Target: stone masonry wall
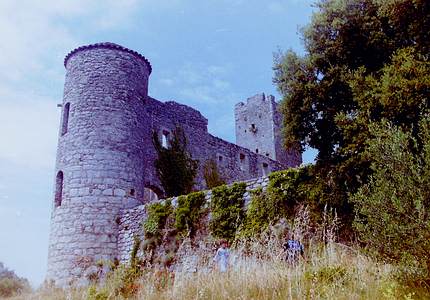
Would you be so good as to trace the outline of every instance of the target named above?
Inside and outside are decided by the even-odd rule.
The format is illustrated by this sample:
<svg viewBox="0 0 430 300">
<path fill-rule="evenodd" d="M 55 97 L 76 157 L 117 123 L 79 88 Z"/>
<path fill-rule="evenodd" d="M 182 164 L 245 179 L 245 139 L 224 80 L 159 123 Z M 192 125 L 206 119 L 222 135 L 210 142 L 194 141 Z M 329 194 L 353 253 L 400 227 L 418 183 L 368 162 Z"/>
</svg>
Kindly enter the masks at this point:
<svg viewBox="0 0 430 300">
<path fill-rule="evenodd" d="M 249 149 L 253 152 L 270 158 L 278 162 L 287 167 L 300 165 L 302 161 L 300 153 L 296 151 L 286 151 L 283 145 L 282 134 L 281 130 L 282 124 L 282 116 L 279 110 L 278 104 L 275 100 L 274 96 L 261 93 L 247 99 L 246 103 L 240 102 L 235 105 L 236 142 L 236 144 L 245 148 Z"/>
<path fill-rule="evenodd" d="M 275 160 L 279 157 L 275 146 L 274 154 L 270 157 L 254 152 L 256 143 L 236 145 L 213 136 L 207 132 L 207 119 L 198 111 L 188 106 L 171 101 L 162 102 L 148 96 L 148 83 L 152 68 L 148 60 L 137 52 L 112 43 L 100 43 L 77 48 L 67 55 L 64 62 L 66 69 L 61 123 L 58 138 L 56 173 L 52 203 L 51 228 L 48 255 L 48 269 L 46 279 L 53 280 L 62 287 L 83 279 L 99 259 L 111 260 L 124 254 L 130 247 L 130 240 L 138 227 L 138 220 L 144 215 L 143 204 L 152 199 L 147 197 L 149 188 L 160 196 L 163 192 L 154 165 L 157 155 L 152 140 L 154 131 L 162 141 L 164 137 L 170 138 L 177 125 L 183 128 L 188 141 L 188 150 L 192 157 L 200 162 L 195 186 L 196 190 L 206 189 L 202 168 L 208 159 L 216 161 L 221 174 L 228 183 L 264 176 L 270 172 L 296 166 L 301 163 L 300 153 L 295 152 L 285 159 Z M 260 141 L 275 144 L 270 122 L 278 122 L 277 117 L 269 117 L 266 127 L 261 126 L 258 132 L 266 138 Z M 259 183 L 250 180 L 249 185 L 264 183 L 265 178 Z"/>
<path fill-rule="evenodd" d="M 64 88 L 62 125 L 59 132 L 57 153 L 55 199 L 52 203 L 50 242 L 49 246 L 47 279 L 56 281 L 58 285 L 65 286 L 80 278 L 84 277 L 89 267 L 100 259 L 114 259 L 117 255 L 118 224 L 115 219 L 121 209 L 142 204 L 145 145 L 138 142 L 144 140 L 141 120 L 143 107 L 140 99 L 146 96 L 150 65 L 145 59 L 126 49 L 110 44 L 99 44 L 76 51 L 66 59 L 66 79 Z"/>
<path fill-rule="evenodd" d="M 248 149 L 223 140 L 208 133 L 207 128 L 207 120 L 197 111 L 192 108 L 172 101 L 164 103 L 152 98 L 146 98 L 144 108 L 144 144 L 146 144 L 146 162 L 144 180 L 145 187 L 156 188 L 156 190 L 163 190 L 157 177 L 154 162 L 157 158 L 157 154 L 152 142 L 152 131 L 157 132 L 160 140 L 161 140 L 163 132 L 168 132 L 171 137 L 176 125 L 181 126 L 184 130 L 188 144 L 187 149 L 191 156 L 199 161 L 199 168 L 197 176 L 195 189 L 206 189 L 206 184 L 203 177 L 203 168 L 206 161 L 210 159 L 215 161 L 220 172 L 224 179 L 229 183 L 240 180 L 245 180 L 262 176 L 270 172 L 284 169 L 290 166 L 295 166 L 294 161 L 288 164 L 284 164 L 267 157 L 257 154 Z"/>
<path fill-rule="evenodd" d="M 119 225 L 118 246 L 118 258 L 123 263 L 129 262 L 131 250 L 134 244 L 134 236 L 136 236 L 143 240 L 142 222 L 146 219 L 146 214 L 145 205 L 141 205 L 136 207 L 122 210 L 119 215 L 118 221 Z M 244 195 L 245 205 L 247 206 L 251 199 L 250 191 L 260 187 L 264 190 L 266 189 L 269 182 L 269 176 L 265 176 L 259 178 L 246 181 L 246 192 Z M 207 202 L 211 202 L 211 190 L 205 191 L 205 198 Z M 174 197 L 171 204 L 175 205 L 178 197 Z"/>
</svg>

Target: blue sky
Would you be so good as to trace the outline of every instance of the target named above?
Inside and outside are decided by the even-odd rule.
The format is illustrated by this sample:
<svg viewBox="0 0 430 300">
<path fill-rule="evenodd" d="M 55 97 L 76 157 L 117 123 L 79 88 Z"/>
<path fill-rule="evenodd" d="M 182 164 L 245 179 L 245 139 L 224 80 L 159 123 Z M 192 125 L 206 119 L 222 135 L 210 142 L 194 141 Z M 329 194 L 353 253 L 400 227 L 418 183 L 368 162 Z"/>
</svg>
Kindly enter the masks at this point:
<svg viewBox="0 0 430 300">
<path fill-rule="evenodd" d="M 19 275 L 28 278 L 36 286 L 42 282 L 46 268 L 50 212 L 52 201 L 53 174 L 60 112 L 56 104 L 61 103 L 65 71 L 63 65 L 64 56 L 71 50 L 81 45 L 105 41 L 114 42 L 140 52 L 150 60 L 153 70 L 149 83 L 149 95 L 160 100 L 173 100 L 197 108 L 209 121 L 209 132 L 234 143 L 234 104 L 260 92 L 279 96 L 272 82 L 273 53 L 280 49 L 285 50 L 291 48 L 302 53 L 303 48 L 298 31 L 299 27 L 309 22 L 313 0 L 202 0 L 87 0 L 0 0 L 0 9 L 0 107 L 0 261 Z M 304 154 L 304 162 L 311 162 L 315 154 L 310 150 Z"/>
</svg>

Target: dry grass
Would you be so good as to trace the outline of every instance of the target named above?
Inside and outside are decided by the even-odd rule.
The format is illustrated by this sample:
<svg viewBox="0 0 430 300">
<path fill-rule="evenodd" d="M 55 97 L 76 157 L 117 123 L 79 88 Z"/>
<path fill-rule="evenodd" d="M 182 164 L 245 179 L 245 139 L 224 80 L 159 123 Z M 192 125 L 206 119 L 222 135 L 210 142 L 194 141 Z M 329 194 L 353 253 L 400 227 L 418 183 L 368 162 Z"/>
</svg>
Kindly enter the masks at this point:
<svg viewBox="0 0 430 300">
<path fill-rule="evenodd" d="M 177 274 L 173 284 L 163 289 L 158 289 L 153 280 L 146 278 L 141 281 L 141 288 L 138 295 L 138 299 L 298 299 L 381 299 L 400 296 L 401 291 L 397 286 L 393 286 L 394 281 L 390 277 L 391 267 L 384 265 L 379 265 L 354 251 L 339 244 L 331 244 L 327 245 L 312 245 L 306 261 L 302 261 L 293 266 L 280 259 L 276 250 L 271 253 L 275 254 L 262 259 L 260 250 L 260 257 L 253 256 L 246 256 L 237 251 L 232 260 L 232 266 L 227 274 L 220 273 L 203 269 L 191 274 Z"/>
<path fill-rule="evenodd" d="M 220 273 L 212 268 L 211 259 L 214 254 L 211 247 L 203 243 L 198 247 L 191 247 L 189 243 L 184 243 L 180 253 L 186 253 L 178 263 L 174 280 L 168 272 L 147 270 L 132 287 L 138 289 L 134 299 L 162 300 L 167 299 L 224 299 L 376 299 L 425 299 L 428 295 L 414 291 L 409 291 L 393 279 L 391 266 L 377 263 L 353 248 L 335 242 L 336 217 L 327 217 L 319 229 L 310 236 L 309 221 L 307 210 L 302 209 L 292 224 L 283 224 L 299 239 L 306 245 L 306 258 L 293 265 L 285 262 L 280 236 L 285 228 L 281 226 L 273 227 L 259 238 L 240 242 L 236 244 L 232 252 L 230 270 L 226 273 Z M 116 293 L 121 276 L 112 276 L 105 284 L 96 288 L 79 290 L 43 289 L 33 293 L 14 298 L 19 299 L 125 299 Z M 190 269 L 190 261 L 194 263 Z M 195 272 L 188 271 L 195 268 Z"/>
<path fill-rule="evenodd" d="M 176 273 L 175 279 L 164 282 L 159 273 L 149 272 L 143 275 L 138 281 L 139 288 L 136 299 L 152 299 L 157 300 L 170 299 L 283 299 L 408 299 L 401 288 L 391 277 L 391 267 L 386 265 L 380 265 L 351 249 L 340 244 L 333 244 L 323 245 L 312 245 L 308 253 L 307 261 L 301 261 L 293 266 L 280 259 L 277 254 L 264 258 L 244 255 L 239 251 L 234 251 L 230 270 L 226 273 L 221 273 L 207 268 L 203 268 L 194 273 Z M 13 299 L 88 299 L 88 289 L 66 290 L 49 288 L 40 290 L 32 294 L 23 295 Z M 115 283 L 107 282 L 106 286 L 98 289 L 105 291 L 109 299 L 124 299 L 120 296 L 114 296 Z M 107 299 L 101 297 L 91 299 Z"/>
</svg>

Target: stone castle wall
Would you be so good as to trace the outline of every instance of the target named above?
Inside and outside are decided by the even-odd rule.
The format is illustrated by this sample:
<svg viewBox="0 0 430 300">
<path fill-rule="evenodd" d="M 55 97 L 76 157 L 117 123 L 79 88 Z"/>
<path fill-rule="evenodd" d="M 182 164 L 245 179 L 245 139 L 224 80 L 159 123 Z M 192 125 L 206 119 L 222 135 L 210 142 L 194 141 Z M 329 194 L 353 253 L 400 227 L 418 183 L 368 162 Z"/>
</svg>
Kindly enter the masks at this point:
<svg viewBox="0 0 430 300">
<path fill-rule="evenodd" d="M 278 161 L 275 145 L 272 158 L 253 151 L 254 145 L 239 146 L 210 135 L 207 130 L 207 120 L 195 109 L 172 101 L 162 102 L 148 96 L 148 82 L 152 67 L 146 58 L 134 51 L 112 43 L 100 43 L 75 49 L 65 57 L 66 76 L 62 109 L 62 116 L 58 140 L 54 194 L 52 206 L 47 278 L 63 286 L 85 276 L 90 266 L 99 260 L 112 260 L 120 255 L 124 256 L 124 250 L 129 244 L 121 242 L 125 237 L 124 228 L 119 226 L 125 219 L 123 211 L 131 208 L 128 223 L 133 223 L 133 218 L 139 218 L 143 204 L 149 201 L 146 190 L 150 188 L 161 196 L 163 192 L 155 171 L 154 162 L 157 156 L 152 140 L 155 131 L 162 141 L 163 136 L 168 140 L 177 124 L 183 128 L 188 141 L 188 150 L 192 157 L 200 161 L 200 167 L 196 180 L 195 189 L 205 189 L 202 169 L 206 160 L 211 159 L 216 161 L 220 172 L 228 183 L 260 177 L 274 171 L 297 165 L 301 162 L 298 152 Z M 266 143 L 275 144 L 274 135 L 265 129 L 261 127 L 259 133 Z M 272 115 L 265 116 L 275 122 Z M 136 223 L 128 227 L 136 229 Z"/>
<path fill-rule="evenodd" d="M 129 262 L 130 258 L 130 254 L 134 244 L 134 237 L 136 236 L 143 240 L 143 233 L 142 224 L 146 219 L 147 215 L 146 214 L 145 205 L 140 205 L 136 207 L 122 210 L 120 213 L 118 221 L 119 225 L 118 244 L 118 259 L 123 263 Z M 249 204 L 251 198 L 250 191 L 260 188 L 266 190 L 269 180 L 269 176 L 264 176 L 262 177 L 246 181 L 246 192 L 244 195 L 245 205 Z M 212 194 L 211 189 L 205 192 L 204 190 L 206 203 L 210 203 Z M 175 205 L 178 197 L 172 198 L 172 204 Z"/>
<path fill-rule="evenodd" d="M 224 178 L 228 183 L 262 176 L 272 171 L 280 170 L 295 165 L 293 161 L 287 164 L 283 164 L 270 158 L 255 153 L 248 149 L 223 140 L 208 133 L 207 128 L 207 120 L 197 111 L 187 106 L 172 101 L 164 103 L 155 99 L 147 97 L 144 101 L 145 102 L 144 109 L 144 144 L 147 145 L 146 150 L 144 185 L 160 191 L 162 188 L 156 174 L 154 163 L 157 157 L 156 151 L 152 144 L 152 131 L 157 132 L 160 138 L 166 131 L 170 137 L 177 124 L 181 126 L 185 133 L 187 141 L 187 149 L 193 158 L 199 160 L 199 170 L 197 176 L 195 189 L 199 190 L 207 187 L 203 177 L 203 167 L 206 161 L 210 159 L 215 161 L 220 172 Z"/>
</svg>

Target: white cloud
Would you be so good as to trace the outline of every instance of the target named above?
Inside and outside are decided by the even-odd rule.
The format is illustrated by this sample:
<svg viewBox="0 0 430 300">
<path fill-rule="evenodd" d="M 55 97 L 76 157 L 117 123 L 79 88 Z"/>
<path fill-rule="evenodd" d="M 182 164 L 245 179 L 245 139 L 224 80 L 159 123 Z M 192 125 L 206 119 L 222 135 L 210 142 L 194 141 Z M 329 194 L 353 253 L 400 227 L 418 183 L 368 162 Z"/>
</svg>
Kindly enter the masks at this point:
<svg viewBox="0 0 430 300">
<path fill-rule="evenodd" d="M 59 113 L 55 101 L 46 99 L 40 100 L 34 100 L 35 96 L 34 94 L 5 95 L 5 91 L 0 89 L 0 97 L 9 99 L 0 103 L 0 118 L 2 121 L 2 126 L 0 126 L 0 135 L 1 139 L 0 148 L 0 160 L 7 160 L 23 167 L 35 167 L 52 168 L 55 161 L 55 155 L 57 135 L 57 130 L 59 122 Z"/>
<path fill-rule="evenodd" d="M 174 80 L 171 78 L 162 78 L 159 80 L 160 84 L 170 87 L 170 86 L 174 85 Z"/>
<path fill-rule="evenodd" d="M 232 72 L 231 66 L 227 64 L 223 65 L 211 65 L 187 63 L 175 73 L 172 73 L 160 80 L 160 84 L 169 85 L 170 88 L 177 89 L 177 93 L 186 103 L 204 103 L 208 105 L 216 105 L 225 100 L 232 94 L 231 86 L 228 79 Z"/>
<path fill-rule="evenodd" d="M 186 99 L 190 102 L 198 102 L 212 105 L 217 103 L 217 100 L 220 100 L 215 96 L 216 92 L 214 91 L 212 86 L 204 85 L 194 85 L 196 86 L 186 87 L 179 91 L 180 96 L 181 96 Z"/>
<path fill-rule="evenodd" d="M 74 0 L 44 0 L 40 1 L 26 0 L 1 0 L 0 5 L 0 35 L 2 39 L 0 46 L 0 78 L 1 82 L 10 81 L 14 82 L 36 78 L 42 73 L 55 77 L 62 76 L 59 71 L 64 54 L 80 44 L 85 42 L 79 37 L 85 34 L 114 28 L 121 28 L 130 24 L 137 5 L 137 0 L 98 0 L 94 1 Z"/>
<path fill-rule="evenodd" d="M 44 0 L 40 1 L 26 0 L 17 1 L 13 0 L 1 0 L 0 5 L 0 35 L 2 39 L 0 46 L 0 118 L 2 122 L 0 129 L 0 159 L 9 161 L 24 166 L 50 167 L 55 159 L 55 150 L 58 122 L 58 110 L 55 104 L 61 101 L 61 89 L 64 78 L 64 70 L 62 64 L 65 53 L 84 42 L 81 35 L 113 28 L 121 28 L 130 24 L 138 3 L 138 0 L 126 0 L 122 1 L 108 0 L 85 1 L 81 0 Z M 52 86 L 58 87 L 54 93 Z"/>
</svg>

